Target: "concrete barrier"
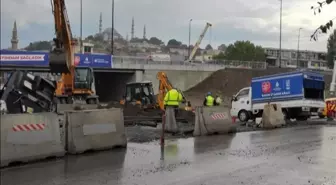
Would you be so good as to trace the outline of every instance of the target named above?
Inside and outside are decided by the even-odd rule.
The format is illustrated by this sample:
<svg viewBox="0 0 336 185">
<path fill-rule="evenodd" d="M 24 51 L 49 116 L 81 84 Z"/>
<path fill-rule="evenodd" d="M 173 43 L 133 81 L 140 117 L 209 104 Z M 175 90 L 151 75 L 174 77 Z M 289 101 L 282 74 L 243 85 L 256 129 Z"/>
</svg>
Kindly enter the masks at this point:
<svg viewBox="0 0 336 185">
<path fill-rule="evenodd" d="M 172 107 L 166 107 L 165 112 L 165 132 L 172 133 L 177 133 L 179 131 L 176 121 L 175 113 L 175 109 Z"/>
<path fill-rule="evenodd" d="M 25 162 L 37 160 L 42 159 L 49 157 L 60 157 L 65 155 L 64 145 L 61 141 L 60 131 L 59 124 L 58 115 L 54 113 L 37 113 L 35 114 L 13 114 L 1 115 L 1 167 L 7 166 L 11 163 L 16 162 Z"/>
<path fill-rule="evenodd" d="M 196 107 L 195 112 L 195 125 L 193 134 L 194 136 L 198 136 L 216 134 L 226 134 L 236 129 L 236 125 L 232 120 L 229 109 L 224 107 L 219 106 L 215 106 L 213 107 Z"/>
<path fill-rule="evenodd" d="M 266 104 L 264 107 L 262 118 L 262 126 L 265 128 L 273 128 L 280 127 L 286 124 L 283 113 L 282 112 L 282 108 L 280 104 Z"/>
<path fill-rule="evenodd" d="M 118 146 L 123 147 L 127 146 L 127 141 L 125 133 L 124 124 L 124 120 L 123 116 L 122 109 L 118 108 L 113 108 L 109 109 L 89 110 L 74 111 L 70 111 L 65 113 L 66 119 L 66 133 L 65 135 L 67 143 L 66 144 L 66 150 L 71 154 L 77 154 L 82 153 L 86 151 L 93 150 L 100 150 L 113 148 Z"/>
<path fill-rule="evenodd" d="M 72 111 L 77 109 L 78 110 L 88 110 L 97 109 L 98 105 L 96 104 L 57 104 L 57 105 L 56 109 L 58 114 L 64 114 L 64 112 L 68 111 Z"/>
</svg>

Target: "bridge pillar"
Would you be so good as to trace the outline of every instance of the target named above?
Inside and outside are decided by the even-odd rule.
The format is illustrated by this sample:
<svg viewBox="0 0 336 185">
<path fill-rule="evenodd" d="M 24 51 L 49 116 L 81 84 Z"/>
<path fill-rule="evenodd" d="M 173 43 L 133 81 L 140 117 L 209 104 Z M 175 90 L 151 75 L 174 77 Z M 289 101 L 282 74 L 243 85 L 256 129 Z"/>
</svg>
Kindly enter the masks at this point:
<svg viewBox="0 0 336 185">
<path fill-rule="evenodd" d="M 143 75 L 144 71 L 140 70 L 136 70 L 134 74 L 133 81 L 134 82 L 139 82 L 143 81 Z"/>
</svg>

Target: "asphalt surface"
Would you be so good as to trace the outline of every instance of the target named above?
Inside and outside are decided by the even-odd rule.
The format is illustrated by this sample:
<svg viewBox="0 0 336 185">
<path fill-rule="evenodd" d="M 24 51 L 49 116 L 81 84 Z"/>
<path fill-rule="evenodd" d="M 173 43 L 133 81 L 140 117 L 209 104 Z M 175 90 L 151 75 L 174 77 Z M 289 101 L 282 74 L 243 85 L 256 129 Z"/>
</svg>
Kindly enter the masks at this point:
<svg viewBox="0 0 336 185">
<path fill-rule="evenodd" d="M 232 185 L 238 184 L 259 185 L 323 185 L 336 185 L 336 125 L 309 125 L 265 131 L 244 132 L 231 135 L 223 135 L 194 138 L 179 139 L 166 141 L 166 146 L 162 149 L 157 141 L 146 143 L 129 143 L 127 149 L 120 149 L 77 156 L 69 156 L 65 158 L 46 162 L 42 162 L 20 166 L 1 169 L 1 185 L 176 185 L 221 185 L 225 184 Z"/>
</svg>

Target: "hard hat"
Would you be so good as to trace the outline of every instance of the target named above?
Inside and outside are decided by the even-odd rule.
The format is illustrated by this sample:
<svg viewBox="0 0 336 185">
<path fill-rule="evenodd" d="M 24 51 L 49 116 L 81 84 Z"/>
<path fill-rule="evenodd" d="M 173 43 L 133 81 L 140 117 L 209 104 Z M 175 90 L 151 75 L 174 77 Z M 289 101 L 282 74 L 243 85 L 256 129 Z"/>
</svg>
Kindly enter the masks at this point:
<svg viewBox="0 0 336 185">
<path fill-rule="evenodd" d="M 209 92 L 208 91 L 207 95 L 211 95 L 213 93 Z"/>
</svg>

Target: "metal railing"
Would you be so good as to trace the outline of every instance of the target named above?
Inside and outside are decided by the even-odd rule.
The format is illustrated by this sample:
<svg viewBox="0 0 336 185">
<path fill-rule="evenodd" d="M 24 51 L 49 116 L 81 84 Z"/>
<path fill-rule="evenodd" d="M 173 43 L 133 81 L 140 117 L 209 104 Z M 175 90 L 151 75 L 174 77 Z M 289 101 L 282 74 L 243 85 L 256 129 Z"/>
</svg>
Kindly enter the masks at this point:
<svg viewBox="0 0 336 185">
<path fill-rule="evenodd" d="M 200 71 L 202 67 L 205 68 L 217 69 L 228 68 L 234 68 L 257 69 L 266 69 L 266 62 L 246 61 L 227 61 L 229 60 L 222 61 L 218 61 L 200 62 L 196 61 L 189 63 L 191 62 L 177 61 L 153 61 L 143 57 L 123 56 L 114 56 L 113 59 L 113 68 L 121 67 L 125 69 L 127 65 L 131 68 L 140 68 L 138 67 L 145 69 L 149 67 L 150 66 L 162 65 L 162 67 L 165 66 L 171 66 L 170 68 L 183 67 L 181 68 L 184 68 L 179 70 L 183 70 L 189 66 L 189 68 L 198 68 Z"/>
</svg>

